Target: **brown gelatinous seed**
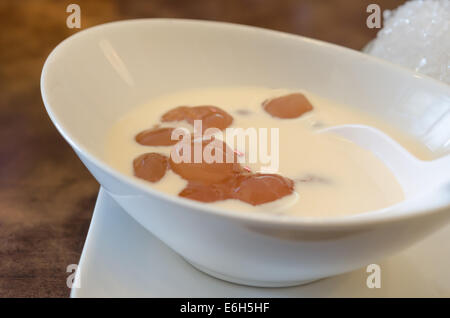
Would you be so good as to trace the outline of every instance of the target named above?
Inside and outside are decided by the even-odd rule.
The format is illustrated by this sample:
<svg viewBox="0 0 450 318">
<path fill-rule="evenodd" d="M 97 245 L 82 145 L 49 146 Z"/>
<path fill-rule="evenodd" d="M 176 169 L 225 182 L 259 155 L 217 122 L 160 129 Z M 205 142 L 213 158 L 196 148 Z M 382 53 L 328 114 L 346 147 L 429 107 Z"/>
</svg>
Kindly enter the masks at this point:
<svg viewBox="0 0 450 318">
<path fill-rule="evenodd" d="M 295 182 L 309 183 L 313 182 L 322 183 L 327 183 L 331 182 L 327 179 L 316 175 L 311 174 L 307 174 L 299 178 L 294 179 Z"/>
<path fill-rule="evenodd" d="M 225 181 L 220 183 L 214 184 L 207 184 L 200 182 L 196 182 L 190 181 L 186 187 L 179 193 L 179 196 L 187 198 L 193 200 L 204 202 L 212 202 L 225 200 L 230 198 L 231 191 L 228 182 Z"/>
<path fill-rule="evenodd" d="M 253 205 L 258 205 L 274 201 L 291 194 L 294 188 L 294 184 L 292 180 L 276 174 L 250 174 L 252 175 L 240 176 L 238 179 L 233 190 L 233 198 L 246 202 Z"/>
<path fill-rule="evenodd" d="M 251 114 L 251 111 L 247 109 L 240 109 L 236 110 L 236 113 L 243 116 L 247 116 Z"/>
<path fill-rule="evenodd" d="M 172 140 L 171 136 L 175 128 L 151 128 L 153 129 L 148 129 L 141 132 L 135 136 L 135 139 L 139 144 L 147 146 L 168 146 L 176 144 L 179 140 Z"/>
<path fill-rule="evenodd" d="M 163 178 L 169 166 L 168 163 L 168 158 L 164 155 L 157 153 L 145 153 L 134 159 L 133 163 L 134 175 L 139 178 L 143 179 L 150 182 L 156 182 Z"/>
<path fill-rule="evenodd" d="M 212 184 L 219 183 L 229 178 L 242 171 L 240 164 L 237 161 L 236 155 L 232 149 L 227 146 L 223 141 L 211 139 L 213 140 L 201 140 L 191 141 L 191 143 L 184 144 L 185 147 L 190 147 L 190 159 L 182 161 L 178 159 L 176 160 L 171 156 L 169 160 L 170 166 L 173 171 L 184 179 L 190 181 L 206 184 Z M 196 155 L 200 162 L 195 162 L 196 151 L 199 151 L 200 156 Z M 180 157 L 182 157 L 183 148 L 181 148 Z M 183 145 L 181 141 L 176 147 Z"/>
<path fill-rule="evenodd" d="M 179 106 L 169 111 L 162 116 L 161 121 L 164 122 L 180 121 L 184 120 L 191 124 L 194 124 L 194 120 L 202 120 L 202 128 L 203 132 L 209 128 L 217 128 L 223 130 L 231 125 L 233 121 L 233 117 L 226 112 L 219 108 L 215 106 L 196 106 L 192 107 L 186 106 Z"/>
<path fill-rule="evenodd" d="M 313 110 L 313 107 L 307 98 L 302 94 L 298 93 L 291 94 L 279 97 L 263 102 L 263 106 L 264 110 L 274 117 L 286 119 L 290 119 L 299 117 L 305 113 L 309 111 Z"/>
</svg>

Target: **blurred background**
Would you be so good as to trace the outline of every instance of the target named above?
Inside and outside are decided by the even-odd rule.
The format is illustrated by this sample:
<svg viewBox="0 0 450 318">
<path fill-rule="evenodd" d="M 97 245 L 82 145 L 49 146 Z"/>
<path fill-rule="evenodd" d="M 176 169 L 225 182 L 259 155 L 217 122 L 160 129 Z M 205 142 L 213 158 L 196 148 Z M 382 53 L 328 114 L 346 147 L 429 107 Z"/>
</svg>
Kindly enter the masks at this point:
<svg viewBox="0 0 450 318">
<path fill-rule="evenodd" d="M 41 99 L 39 83 L 41 69 L 46 58 L 53 48 L 65 38 L 88 27 L 111 21 L 136 18 L 185 18 L 223 21 L 257 26 L 306 36 L 359 50 L 375 37 L 378 30 L 366 27 L 367 6 L 372 3 L 378 4 L 382 10 L 395 8 L 405 2 L 401 0 L 183 0 L 70 0 L 0 0 L 0 134 L 2 142 L 0 149 L 0 297 L 67 297 L 70 291 L 66 284 L 68 265 L 78 263 L 88 229 L 99 186 L 55 129 L 46 113 Z M 66 7 L 73 2 L 81 7 L 81 29 L 69 29 L 66 25 Z"/>
</svg>

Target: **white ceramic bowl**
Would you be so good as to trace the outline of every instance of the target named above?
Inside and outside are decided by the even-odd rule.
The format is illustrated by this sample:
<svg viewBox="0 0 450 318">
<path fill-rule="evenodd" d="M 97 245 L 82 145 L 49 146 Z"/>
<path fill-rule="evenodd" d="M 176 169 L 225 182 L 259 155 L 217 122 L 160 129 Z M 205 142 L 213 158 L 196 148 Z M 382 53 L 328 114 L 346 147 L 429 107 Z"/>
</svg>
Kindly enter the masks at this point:
<svg viewBox="0 0 450 318">
<path fill-rule="evenodd" d="M 131 216 L 194 266 L 214 276 L 233 282 L 258 286 L 282 286 L 293 285 L 353 270 L 374 262 L 408 246 L 445 224 L 450 218 L 450 191 L 443 191 L 424 203 L 408 210 L 376 211 L 354 216 L 322 219 L 291 217 L 223 210 L 156 191 L 143 182 L 117 172 L 102 160 L 105 136 L 111 125 L 130 109 L 156 96 L 178 90 L 211 86 L 249 85 L 304 89 L 344 104 L 354 105 L 380 117 L 434 147 L 437 155 L 448 152 L 450 125 L 450 87 L 428 78 L 417 75 L 402 68 L 352 50 L 297 36 L 251 27 L 223 23 L 183 20 L 147 19 L 111 23 L 84 30 L 65 40 L 50 54 L 44 66 L 41 81 L 42 96 L 48 112 L 55 125 L 96 179 Z"/>
</svg>

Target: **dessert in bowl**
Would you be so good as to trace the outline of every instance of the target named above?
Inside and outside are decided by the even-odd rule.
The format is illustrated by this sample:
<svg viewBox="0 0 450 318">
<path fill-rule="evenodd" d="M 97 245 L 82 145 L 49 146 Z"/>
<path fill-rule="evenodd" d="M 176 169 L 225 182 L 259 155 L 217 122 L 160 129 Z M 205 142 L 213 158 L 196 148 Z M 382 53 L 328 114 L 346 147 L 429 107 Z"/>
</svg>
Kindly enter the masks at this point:
<svg viewBox="0 0 450 318">
<path fill-rule="evenodd" d="M 44 103 L 53 122 L 100 184 L 131 216 L 194 266 L 214 276 L 233 282 L 258 286 L 290 286 L 353 270 L 403 249 L 445 224 L 450 217 L 450 191 L 445 186 L 428 194 L 418 203 L 403 209 L 397 203 L 407 198 L 389 170 L 374 154 L 349 142 L 316 133 L 321 127 L 345 123 L 364 123 L 382 129 L 421 159 L 431 160 L 448 154 L 450 88 L 446 85 L 352 50 L 292 35 L 250 27 L 203 21 L 149 19 L 109 23 L 80 32 L 64 41 L 51 53 L 44 66 L 41 82 Z M 239 174 L 233 181 L 239 183 L 223 190 L 217 179 L 199 187 L 197 178 L 205 170 L 187 170 L 181 165 L 171 163 L 170 151 L 177 146 L 176 140 L 158 145 L 160 136 L 181 126 L 192 130 L 196 112 L 206 110 L 229 120 L 223 121 L 212 120 L 212 128 L 279 128 L 279 165 L 272 171 L 262 170 L 262 164 L 230 163 L 238 166 Z M 276 101 L 292 94 L 303 97 L 310 105 L 298 114 L 283 119 Z M 257 196 L 261 177 L 272 173 L 270 184 Z M 148 159 L 152 170 L 163 162 L 156 177 L 141 168 Z M 247 154 L 252 152 L 232 147 L 231 152 Z M 274 195 L 269 193 L 275 183 L 278 187 Z"/>
<path fill-rule="evenodd" d="M 321 133 L 326 127 L 355 122 L 385 127 L 422 156 L 431 156 L 420 144 L 380 122 L 351 108 L 335 104 L 306 92 L 254 87 L 224 87 L 183 91 L 162 96 L 134 109 L 123 117 L 113 127 L 107 139 L 104 159 L 124 174 L 138 177 L 149 182 L 152 187 L 179 196 L 234 210 L 312 217 L 326 217 L 359 213 L 385 208 L 403 200 L 403 191 L 392 173 L 373 153 L 337 136 Z M 217 146 L 226 146 L 231 156 L 228 165 L 224 159 L 222 164 L 186 162 L 176 163 L 177 154 L 172 152 L 183 146 L 183 140 L 178 140 L 177 129 L 182 138 L 184 129 L 193 145 L 192 149 L 185 149 L 193 155 L 197 149 L 201 159 L 208 156 L 208 147 L 213 149 L 214 144 L 207 132 L 211 131 Z M 196 125 L 194 118 L 201 118 Z M 293 111 L 280 113 L 283 109 Z"/>
</svg>

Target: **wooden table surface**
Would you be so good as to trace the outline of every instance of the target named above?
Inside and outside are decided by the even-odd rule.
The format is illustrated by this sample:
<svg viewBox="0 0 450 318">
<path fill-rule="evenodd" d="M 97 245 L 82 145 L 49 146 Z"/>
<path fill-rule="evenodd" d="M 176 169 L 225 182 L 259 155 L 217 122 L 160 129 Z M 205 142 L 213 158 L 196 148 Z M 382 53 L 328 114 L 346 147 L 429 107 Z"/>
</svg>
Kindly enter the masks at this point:
<svg viewBox="0 0 450 318">
<path fill-rule="evenodd" d="M 39 84 L 40 72 L 46 57 L 59 42 L 80 30 L 66 28 L 66 6 L 71 3 L 80 4 L 82 29 L 109 21 L 137 18 L 161 17 L 218 20 L 263 27 L 302 35 L 338 44 L 359 50 L 376 35 L 377 30 L 366 28 L 367 5 L 375 2 L 383 9 L 393 9 L 404 1 L 396 0 L 171 0 L 136 0 L 122 1 L 92 0 L 88 1 L 0 0 L 0 134 L 2 143 L 0 149 L 0 297 L 67 297 L 70 291 L 66 285 L 66 266 L 78 263 L 89 225 L 99 186 L 56 130 L 46 114 L 41 98 Z"/>
</svg>

